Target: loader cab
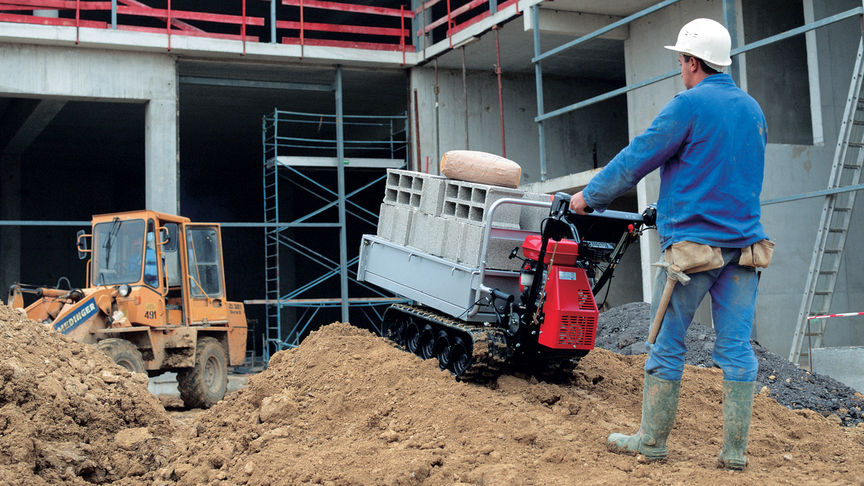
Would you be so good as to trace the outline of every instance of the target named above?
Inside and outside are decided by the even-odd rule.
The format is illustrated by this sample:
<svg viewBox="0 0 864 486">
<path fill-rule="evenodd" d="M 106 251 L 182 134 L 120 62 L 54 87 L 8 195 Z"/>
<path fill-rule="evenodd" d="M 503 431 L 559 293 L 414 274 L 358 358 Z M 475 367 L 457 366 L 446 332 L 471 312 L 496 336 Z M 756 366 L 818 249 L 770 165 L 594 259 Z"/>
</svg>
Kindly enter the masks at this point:
<svg viewBox="0 0 864 486">
<path fill-rule="evenodd" d="M 191 223 L 187 218 L 150 211 L 136 211 L 94 217 L 92 232 L 93 241 L 88 284 L 95 287 L 128 285 L 131 290 L 128 298 L 136 301 L 128 317 L 133 323 L 153 326 L 208 325 L 226 325 L 228 321 L 228 309 L 226 305 L 220 229 L 219 224 L 205 223 Z"/>
</svg>

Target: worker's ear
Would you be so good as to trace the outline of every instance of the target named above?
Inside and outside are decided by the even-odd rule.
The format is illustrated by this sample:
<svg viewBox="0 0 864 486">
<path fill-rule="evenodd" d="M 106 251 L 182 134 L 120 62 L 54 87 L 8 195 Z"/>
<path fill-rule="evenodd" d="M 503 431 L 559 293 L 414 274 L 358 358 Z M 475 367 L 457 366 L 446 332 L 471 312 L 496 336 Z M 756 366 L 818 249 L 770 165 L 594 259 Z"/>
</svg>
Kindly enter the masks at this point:
<svg viewBox="0 0 864 486">
<path fill-rule="evenodd" d="M 698 59 L 695 57 L 691 56 L 689 59 L 688 63 L 687 68 L 691 73 L 695 73 L 699 71 L 700 67 L 700 63 Z"/>
</svg>

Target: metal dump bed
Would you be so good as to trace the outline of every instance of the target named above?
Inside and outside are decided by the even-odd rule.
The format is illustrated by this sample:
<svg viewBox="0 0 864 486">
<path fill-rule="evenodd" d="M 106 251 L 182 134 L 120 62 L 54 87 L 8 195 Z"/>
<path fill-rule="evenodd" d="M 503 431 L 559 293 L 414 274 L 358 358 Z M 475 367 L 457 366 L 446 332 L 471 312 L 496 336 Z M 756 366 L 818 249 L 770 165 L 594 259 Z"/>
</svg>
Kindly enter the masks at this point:
<svg viewBox="0 0 864 486">
<path fill-rule="evenodd" d="M 518 295 L 519 271 L 485 270 L 485 259 L 490 240 L 510 240 L 514 247 L 521 245 L 525 237 L 538 232 L 491 227 L 487 224 L 484 232 L 481 265 L 477 268 L 445 259 L 408 246 L 400 245 L 372 235 L 363 235 L 359 255 L 358 280 L 372 283 L 382 288 L 459 319 L 475 322 L 489 322 L 499 320 L 492 308 L 486 305 L 490 289 L 496 289 L 509 294 Z M 549 202 L 505 198 L 497 201 L 490 207 L 487 221 L 492 221 L 496 209 L 506 204 L 546 208 L 552 207 Z"/>
</svg>

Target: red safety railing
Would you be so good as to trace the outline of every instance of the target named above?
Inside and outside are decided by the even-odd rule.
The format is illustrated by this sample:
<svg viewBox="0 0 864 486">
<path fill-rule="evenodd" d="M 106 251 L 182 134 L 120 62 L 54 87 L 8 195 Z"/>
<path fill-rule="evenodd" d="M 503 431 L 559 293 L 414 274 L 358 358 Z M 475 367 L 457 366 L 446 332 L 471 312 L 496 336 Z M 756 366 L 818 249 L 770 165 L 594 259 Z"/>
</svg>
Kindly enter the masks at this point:
<svg viewBox="0 0 864 486">
<path fill-rule="evenodd" d="M 167 33 L 169 50 L 172 35 L 218 38 L 243 41 L 245 54 L 245 41 L 258 42 L 258 36 L 246 36 L 246 26 L 264 26 L 265 22 L 263 17 L 246 17 L 246 1 L 242 0 L 242 14 L 238 16 L 220 13 L 177 10 L 172 9 L 171 0 L 167 0 L 167 8 L 155 8 L 136 0 L 118 0 L 115 14 L 124 16 L 122 23 L 118 21 L 116 28 L 120 30 L 146 32 Z M 107 29 L 111 27 L 109 18 L 112 7 L 110 1 L 66 0 L 0 0 L 0 22 L 11 22 Z M 34 15 L 34 10 L 52 10 L 58 12 L 56 17 Z M 226 33 L 232 26 L 237 26 L 238 34 Z M 154 22 L 164 22 L 165 27 L 153 27 Z M 195 22 L 203 25 L 194 25 L 188 22 Z M 89 17 L 82 19 L 82 13 Z M 216 24 L 220 28 L 211 28 Z"/>
<path fill-rule="evenodd" d="M 455 0 L 430 0 L 425 2 L 413 12 L 416 17 L 423 15 L 425 11 L 442 2 L 446 2 L 446 14 L 430 22 L 415 32 L 418 37 L 428 34 L 446 23 L 446 35 L 452 48 L 452 35 L 492 15 L 492 2 L 488 0 L 470 0 L 457 6 Z M 505 0 L 497 3 L 497 10 L 499 11 L 512 5 L 516 5 L 516 12 L 520 14 L 519 0 Z"/>
<path fill-rule="evenodd" d="M 282 0 L 282 4 L 298 8 L 295 20 L 277 20 L 276 26 L 281 29 L 296 31 L 296 35 L 282 36 L 282 43 L 304 46 L 328 46 L 380 50 L 401 51 L 403 55 L 407 51 L 414 51 L 414 46 L 409 44 L 411 35 L 405 24 L 405 20 L 414 18 L 412 12 L 401 5 L 399 9 L 347 3 L 317 0 Z M 367 25 L 319 22 L 306 20 L 309 8 L 318 17 L 326 21 L 326 15 L 322 15 L 323 11 L 336 11 L 355 14 L 354 19 L 365 18 Z M 396 26 L 395 16 L 399 19 L 399 27 Z"/>
<path fill-rule="evenodd" d="M 408 0 L 389 2 L 387 7 L 354 3 L 349 0 L 279 0 L 283 6 L 276 19 L 271 17 L 271 0 L 251 3 L 253 15 L 248 15 L 247 0 L 211 3 L 219 12 L 207 12 L 175 9 L 171 0 L 117 0 L 115 11 L 110 0 L 0 0 L 0 22 L 11 22 L 104 29 L 113 28 L 120 30 L 161 33 L 167 35 L 167 47 L 171 49 L 171 38 L 176 35 L 237 40 L 242 41 L 245 55 L 247 42 L 260 42 L 259 37 L 265 37 L 268 41 L 301 46 L 301 58 L 304 46 L 327 46 L 402 52 L 404 65 L 406 53 L 416 50 L 412 29 L 418 39 L 428 35 L 438 42 L 446 36 L 452 46 L 453 35 L 503 9 L 515 5 L 519 14 L 519 0 L 427 0 L 412 12 Z M 34 15 L 34 10 L 56 11 L 53 15 Z M 147 5 L 158 1 L 158 7 Z M 248 35 L 249 28 L 256 35 Z M 117 22 L 112 25 L 112 16 Z"/>
</svg>

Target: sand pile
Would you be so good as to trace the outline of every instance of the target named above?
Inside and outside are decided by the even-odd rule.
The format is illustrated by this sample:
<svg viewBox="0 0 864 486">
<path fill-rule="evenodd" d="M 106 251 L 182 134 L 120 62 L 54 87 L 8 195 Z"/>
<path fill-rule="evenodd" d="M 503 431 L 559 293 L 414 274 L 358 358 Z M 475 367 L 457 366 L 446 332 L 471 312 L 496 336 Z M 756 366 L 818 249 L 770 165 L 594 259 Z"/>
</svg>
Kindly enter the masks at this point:
<svg viewBox="0 0 864 486">
<path fill-rule="evenodd" d="M 26 319 L 16 311 L 0 303 L 0 484 L 83 484 L 108 482 L 123 478 L 140 476 L 163 465 L 173 451 L 171 442 L 166 440 L 176 429 L 157 399 L 146 390 L 147 376 L 130 374 L 92 346 L 76 343 L 42 325 Z"/>
<path fill-rule="evenodd" d="M 751 468 L 740 474 L 714 469 L 721 438 L 721 376 L 718 369 L 689 367 L 686 373 L 678 419 L 669 441 L 669 460 L 664 464 L 641 464 L 636 457 L 610 454 L 604 448 L 605 437 L 612 431 L 633 431 L 638 427 L 643 356 L 623 356 L 599 349 L 584 358 L 568 383 L 559 386 L 505 375 L 489 386 L 457 382 L 432 361 L 424 361 L 359 328 L 335 323 L 310 335 L 299 348 L 275 354 L 268 370 L 251 379 L 248 386 L 202 414 L 171 464 L 143 478 L 154 483 L 211 484 L 617 484 L 631 481 L 671 484 L 713 484 L 723 481 L 758 484 L 843 483 L 860 481 L 864 474 L 864 426 L 845 428 L 811 410 L 791 411 L 765 395 L 756 396 L 750 448 Z"/>
</svg>

